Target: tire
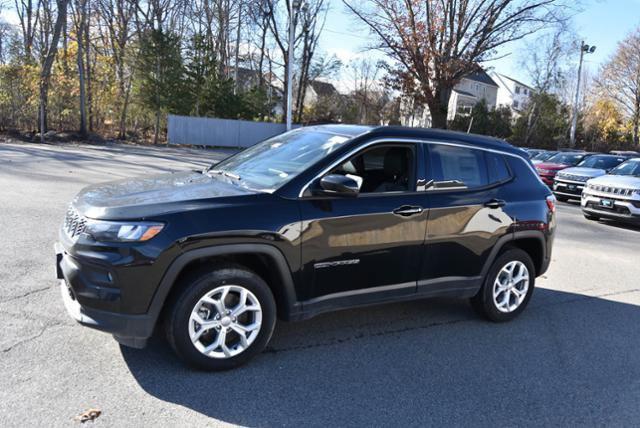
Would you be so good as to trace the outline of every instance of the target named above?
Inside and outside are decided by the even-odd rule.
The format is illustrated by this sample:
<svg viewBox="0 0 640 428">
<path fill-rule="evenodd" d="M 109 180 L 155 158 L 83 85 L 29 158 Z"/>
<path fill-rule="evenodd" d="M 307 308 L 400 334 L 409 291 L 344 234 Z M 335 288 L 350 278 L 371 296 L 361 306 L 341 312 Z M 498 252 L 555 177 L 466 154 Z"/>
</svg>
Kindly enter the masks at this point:
<svg viewBox="0 0 640 428">
<path fill-rule="evenodd" d="M 525 309 L 529 302 L 535 286 L 535 268 L 532 260 L 528 253 L 518 248 L 508 248 L 501 253 L 494 262 L 488 272 L 482 287 L 476 295 L 471 300 L 472 307 L 482 316 L 489 320 L 496 322 L 505 322 L 514 319 Z M 501 282 L 507 282 L 508 274 L 502 270 L 510 266 L 514 266 L 513 276 L 523 271 L 515 270 L 523 265 L 529 278 L 524 292 L 524 284 L 522 280 L 501 293 L 494 299 L 494 291 L 497 287 L 496 281 L 500 273 Z M 507 303 L 500 307 L 496 300 Z M 504 298 L 508 292 L 508 299 Z"/>
<path fill-rule="evenodd" d="M 599 221 L 600 219 L 600 217 L 583 212 L 584 218 L 588 220 L 595 221 Z"/>
<path fill-rule="evenodd" d="M 181 291 L 174 299 L 166 315 L 165 326 L 168 341 L 179 358 L 192 367 L 203 370 L 212 371 L 228 370 L 246 363 L 264 349 L 272 336 L 276 319 L 276 305 L 273 294 L 263 279 L 251 271 L 239 265 L 225 264 L 208 271 L 200 271 L 188 276 L 180 285 Z M 240 302 L 244 292 L 247 309 L 235 316 L 233 312 L 240 309 Z M 241 341 L 240 332 L 242 328 L 251 328 L 244 333 L 245 341 Z M 208 324 L 198 324 L 194 317 Z M 193 342 L 190 335 L 200 336 Z M 226 309 L 221 317 L 220 308 Z M 218 341 L 222 333 L 225 337 Z"/>
</svg>

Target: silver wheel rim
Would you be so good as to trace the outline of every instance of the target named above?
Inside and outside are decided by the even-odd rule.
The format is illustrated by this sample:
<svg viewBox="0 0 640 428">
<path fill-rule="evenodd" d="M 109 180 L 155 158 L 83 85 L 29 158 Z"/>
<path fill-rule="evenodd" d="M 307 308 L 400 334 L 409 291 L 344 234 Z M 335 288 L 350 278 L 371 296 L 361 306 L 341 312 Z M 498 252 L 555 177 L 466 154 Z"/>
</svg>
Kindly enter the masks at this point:
<svg viewBox="0 0 640 428">
<path fill-rule="evenodd" d="M 193 344 L 198 351 L 210 358 L 223 359 L 231 358 L 245 351 L 255 340 L 259 333 L 262 320 L 262 310 L 259 301 L 252 292 L 240 286 L 234 285 L 224 285 L 207 292 L 194 306 L 189 319 L 189 336 Z"/>
<path fill-rule="evenodd" d="M 529 272 L 525 264 L 519 261 L 511 261 L 504 266 L 499 272 L 494 282 L 493 289 L 493 300 L 496 307 L 500 312 L 509 313 L 517 309 L 523 302 L 527 294 L 529 287 Z"/>
</svg>

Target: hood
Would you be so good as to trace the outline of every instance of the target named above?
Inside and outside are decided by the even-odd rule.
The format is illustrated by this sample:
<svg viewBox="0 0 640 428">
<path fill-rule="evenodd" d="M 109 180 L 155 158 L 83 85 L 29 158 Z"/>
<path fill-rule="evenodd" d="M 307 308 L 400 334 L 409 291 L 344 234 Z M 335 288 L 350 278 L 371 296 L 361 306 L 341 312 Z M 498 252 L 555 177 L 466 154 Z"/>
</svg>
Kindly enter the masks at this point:
<svg viewBox="0 0 640 428">
<path fill-rule="evenodd" d="M 587 184 L 607 186 L 613 187 L 629 189 L 638 190 L 640 189 L 640 177 L 631 176 L 627 175 L 605 175 L 589 180 Z"/>
<path fill-rule="evenodd" d="M 197 172 L 190 171 L 146 176 L 135 178 L 119 180 L 86 187 L 76 196 L 72 203 L 81 215 L 91 218 L 100 219 L 140 219 L 151 216 L 182 210 L 200 208 L 204 205 L 223 202 L 222 198 L 254 194 L 255 192 L 228 182 L 223 177 L 211 176 Z"/>
<path fill-rule="evenodd" d="M 571 167 L 562 170 L 562 175 L 573 175 L 583 177 L 587 177 L 591 178 L 600 176 L 606 174 L 606 171 L 602 169 L 582 167 Z"/>
<path fill-rule="evenodd" d="M 564 169 L 570 167 L 570 165 L 554 163 L 549 163 L 544 162 L 536 164 L 536 168 L 540 169 L 553 170 L 559 170 Z"/>
</svg>

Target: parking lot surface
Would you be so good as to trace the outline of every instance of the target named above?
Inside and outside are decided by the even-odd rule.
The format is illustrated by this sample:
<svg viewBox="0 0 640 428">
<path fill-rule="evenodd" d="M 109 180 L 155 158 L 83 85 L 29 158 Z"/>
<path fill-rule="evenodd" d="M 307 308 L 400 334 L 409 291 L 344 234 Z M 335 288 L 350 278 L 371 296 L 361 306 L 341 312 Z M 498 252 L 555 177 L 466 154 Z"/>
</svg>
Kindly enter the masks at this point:
<svg viewBox="0 0 640 428">
<path fill-rule="evenodd" d="M 32 144 L 0 143 L 0 425 L 5 426 L 61 426 L 75 424 L 74 416 L 93 407 L 103 411 L 95 425 L 114 426 L 214 426 L 218 425 L 293 426 L 472 425 L 476 426 L 553 425 L 638 425 L 640 421 L 640 228 L 584 220 L 577 204 L 559 204 L 559 223 L 551 268 L 538 282 L 531 304 L 517 321 L 496 325 L 477 318 L 466 301 L 442 299 L 393 304 L 338 312 L 297 323 L 279 323 L 269 349 L 243 368 L 223 373 L 205 373 L 188 370 L 177 361 L 159 334 L 145 350 L 122 348 L 108 335 L 79 326 L 65 314 L 55 278 L 53 245 L 68 203 L 83 186 L 102 181 L 157 172 L 197 168 L 225 157 L 228 152 L 125 146 L 48 146 Z"/>
</svg>

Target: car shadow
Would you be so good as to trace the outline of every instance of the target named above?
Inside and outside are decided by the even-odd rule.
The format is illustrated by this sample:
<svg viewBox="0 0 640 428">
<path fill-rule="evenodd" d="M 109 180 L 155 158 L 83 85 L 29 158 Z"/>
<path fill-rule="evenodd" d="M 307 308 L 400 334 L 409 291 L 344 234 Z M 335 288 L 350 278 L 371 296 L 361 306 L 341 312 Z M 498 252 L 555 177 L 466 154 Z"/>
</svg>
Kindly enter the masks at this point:
<svg viewBox="0 0 640 428">
<path fill-rule="evenodd" d="M 487 425 L 594 424 L 625 423 L 627 417 L 638 417 L 640 390 L 640 308 L 636 305 L 612 301 L 623 295 L 636 297 L 639 289 L 597 297 L 538 288 L 529 308 L 514 322 L 498 324 L 478 319 L 465 301 L 435 299 L 372 307 L 339 312 L 296 323 L 279 323 L 269 348 L 246 366 L 223 373 L 200 372 L 183 367 L 160 337 L 155 338 L 146 350 L 138 350 L 122 347 L 122 354 L 134 378 L 147 393 L 161 400 L 180 405 L 227 423 L 254 426 L 291 425 L 470 425 Z"/>
</svg>

